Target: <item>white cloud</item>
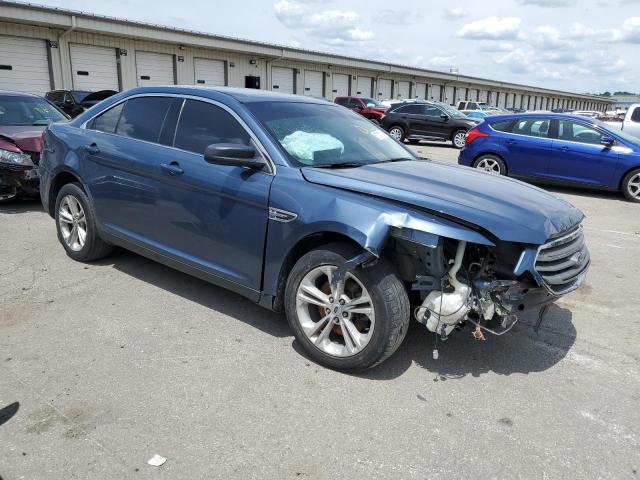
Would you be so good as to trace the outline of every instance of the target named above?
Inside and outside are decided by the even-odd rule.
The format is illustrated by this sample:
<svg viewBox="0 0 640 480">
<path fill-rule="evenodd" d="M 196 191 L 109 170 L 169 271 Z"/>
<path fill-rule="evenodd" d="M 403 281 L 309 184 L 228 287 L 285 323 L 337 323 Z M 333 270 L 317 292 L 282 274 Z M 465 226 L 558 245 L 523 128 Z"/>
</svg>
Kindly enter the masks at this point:
<svg viewBox="0 0 640 480">
<path fill-rule="evenodd" d="M 561 48 L 567 44 L 563 39 L 561 33 L 556 29 L 547 25 L 536 28 L 533 33 L 529 38 L 531 43 L 542 49 L 556 49 Z"/>
<path fill-rule="evenodd" d="M 441 68 L 446 67 L 451 67 L 455 65 L 456 61 L 456 55 L 437 55 L 432 57 L 428 60 L 427 64 L 432 67 L 437 67 Z"/>
<path fill-rule="evenodd" d="M 511 40 L 516 39 L 520 37 L 520 31 L 522 20 L 517 17 L 499 17 L 493 16 L 466 24 L 458 32 L 458 36 L 463 38 L 478 39 Z"/>
<path fill-rule="evenodd" d="M 632 43 L 640 43 L 640 17 L 631 17 L 626 20 L 623 24 L 622 29 L 622 38 L 626 41 Z"/>
<path fill-rule="evenodd" d="M 582 40 L 588 39 L 598 41 L 607 42 L 616 41 L 621 39 L 621 35 L 619 30 L 611 28 L 612 29 L 604 29 L 589 27 L 578 22 L 574 22 L 570 26 L 566 35 L 567 38 Z"/>
<path fill-rule="evenodd" d="M 516 0 L 522 5 L 530 5 L 542 7 L 552 7 L 550 8 L 564 7 L 568 6 L 572 4 L 572 0 Z"/>
<path fill-rule="evenodd" d="M 454 8 L 449 8 L 445 9 L 444 14 L 445 18 L 452 19 L 458 19 L 466 17 L 468 15 L 467 11 L 462 8 L 458 7 L 452 7 Z"/>
<path fill-rule="evenodd" d="M 361 29 L 360 26 L 363 22 L 359 14 L 353 11 L 329 10 L 314 13 L 309 6 L 296 1 L 288 0 L 282 0 L 274 4 L 274 10 L 277 18 L 286 26 L 293 29 L 302 29 L 307 35 L 318 38 L 323 42 L 330 45 L 339 45 L 357 42 L 366 42 L 374 37 L 373 31 Z"/>
<path fill-rule="evenodd" d="M 516 48 L 513 43 L 494 41 L 483 41 L 480 45 L 480 50 L 487 52 L 508 52 L 512 51 Z"/>
<path fill-rule="evenodd" d="M 530 72 L 533 68 L 532 59 L 532 55 L 519 48 L 504 55 L 498 56 L 494 58 L 495 63 L 503 65 L 513 73 L 521 74 Z"/>
<path fill-rule="evenodd" d="M 383 9 L 373 16 L 376 23 L 380 23 L 388 25 L 410 25 L 422 18 L 422 14 L 416 12 L 407 10 L 401 10 Z"/>
</svg>

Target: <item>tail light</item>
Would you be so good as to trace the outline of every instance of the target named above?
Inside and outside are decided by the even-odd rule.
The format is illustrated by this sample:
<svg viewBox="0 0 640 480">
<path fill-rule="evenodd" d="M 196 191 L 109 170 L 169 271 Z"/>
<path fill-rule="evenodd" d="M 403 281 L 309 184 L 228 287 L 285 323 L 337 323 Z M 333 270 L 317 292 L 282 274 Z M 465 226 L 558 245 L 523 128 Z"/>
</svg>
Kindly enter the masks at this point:
<svg viewBox="0 0 640 480">
<path fill-rule="evenodd" d="M 488 137 L 489 135 L 490 134 L 480 131 L 477 127 L 469 130 L 466 135 L 465 140 L 465 144 L 470 144 L 474 141 L 479 138 Z"/>
</svg>

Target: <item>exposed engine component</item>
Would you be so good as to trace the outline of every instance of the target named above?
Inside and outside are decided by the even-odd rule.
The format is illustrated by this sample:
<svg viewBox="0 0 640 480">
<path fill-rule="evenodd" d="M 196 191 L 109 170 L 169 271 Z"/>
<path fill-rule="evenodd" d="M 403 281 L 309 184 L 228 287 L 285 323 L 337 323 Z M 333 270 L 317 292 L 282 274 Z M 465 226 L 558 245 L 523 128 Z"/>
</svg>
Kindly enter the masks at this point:
<svg viewBox="0 0 640 480">
<path fill-rule="evenodd" d="M 471 308 L 471 297 L 472 289 L 468 284 L 460 281 L 457 276 L 462 264 L 466 246 L 466 242 L 460 241 L 457 248 L 454 262 L 441 283 L 441 290 L 432 290 L 423 301 L 422 306 L 417 309 L 416 317 L 420 322 L 425 324 L 430 331 L 447 336 L 466 316 Z"/>
</svg>

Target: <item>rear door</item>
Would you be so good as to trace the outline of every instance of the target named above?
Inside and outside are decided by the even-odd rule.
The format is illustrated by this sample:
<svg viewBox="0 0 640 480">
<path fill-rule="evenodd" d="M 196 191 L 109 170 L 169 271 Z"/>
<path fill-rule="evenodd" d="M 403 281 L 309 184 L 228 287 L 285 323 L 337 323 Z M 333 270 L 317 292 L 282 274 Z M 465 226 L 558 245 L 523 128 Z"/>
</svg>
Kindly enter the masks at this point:
<svg viewBox="0 0 640 480">
<path fill-rule="evenodd" d="M 553 153 L 548 174 L 558 180 L 583 183 L 599 186 L 608 185 L 611 179 L 619 158 L 618 152 L 614 149 L 601 144 L 601 139 L 606 136 L 604 132 L 586 123 L 572 120 L 559 120 L 557 128 L 557 138 L 553 140 Z"/>
<path fill-rule="evenodd" d="M 509 174 L 524 176 L 536 176 L 543 177 L 547 175 L 552 153 L 552 140 L 550 136 L 551 119 L 543 117 L 520 117 L 512 126 L 510 132 L 504 132 L 503 143 L 508 153 L 505 157 Z"/>
</svg>

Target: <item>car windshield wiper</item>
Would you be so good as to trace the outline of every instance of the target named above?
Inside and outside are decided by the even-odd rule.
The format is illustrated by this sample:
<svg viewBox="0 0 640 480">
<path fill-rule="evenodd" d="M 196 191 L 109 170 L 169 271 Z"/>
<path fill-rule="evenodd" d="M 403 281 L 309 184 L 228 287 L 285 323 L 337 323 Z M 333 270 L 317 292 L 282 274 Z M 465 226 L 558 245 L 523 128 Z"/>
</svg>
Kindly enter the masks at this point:
<svg viewBox="0 0 640 480">
<path fill-rule="evenodd" d="M 405 157 L 399 157 L 401 158 L 396 158 L 384 160 L 377 162 L 374 163 L 387 163 L 405 161 L 412 161 L 415 159 L 411 158 Z"/>
<path fill-rule="evenodd" d="M 360 167 L 368 163 L 354 162 L 339 162 L 335 163 L 319 164 L 313 165 L 313 167 L 318 168 L 336 169 L 343 168 L 355 168 Z"/>
</svg>

